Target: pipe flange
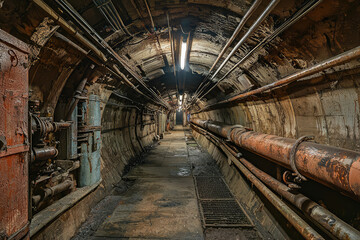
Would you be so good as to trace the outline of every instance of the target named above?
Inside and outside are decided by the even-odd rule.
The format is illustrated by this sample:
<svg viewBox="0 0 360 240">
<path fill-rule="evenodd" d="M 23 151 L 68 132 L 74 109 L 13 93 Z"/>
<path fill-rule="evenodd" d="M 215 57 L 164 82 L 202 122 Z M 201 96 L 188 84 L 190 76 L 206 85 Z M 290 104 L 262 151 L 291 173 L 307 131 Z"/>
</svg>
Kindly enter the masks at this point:
<svg viewBox="0 0 360 240">
<path fill-rule="evenodd" d="M 293 175 L 295 176 L 294 181 L 299 183 L 302 181 L 307 181 L 307 179 L 298 171 L 295 160 L 297 149 L 300 144 L 305 141 L 314 140 L 314 136 L 303 136 L 296 140 L 296 141 L 291 149 L 290 154 L 290 163 L 291 169 L 294 171 Z"/>
</svg>

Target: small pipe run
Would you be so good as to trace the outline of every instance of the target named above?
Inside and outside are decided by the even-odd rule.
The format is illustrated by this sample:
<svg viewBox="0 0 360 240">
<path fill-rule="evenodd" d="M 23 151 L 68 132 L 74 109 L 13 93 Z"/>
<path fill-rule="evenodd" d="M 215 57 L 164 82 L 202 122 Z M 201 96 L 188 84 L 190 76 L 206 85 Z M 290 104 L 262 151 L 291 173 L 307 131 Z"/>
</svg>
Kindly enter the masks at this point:
<svg viewBox="0 0 360 240">
<path fill-rule="evenodd" d="M 287 29 L 300 19 L 306 14 L 318 5 L 323 0 L 314 0 L 312 1 L 311 1 L 306 4 L 289 19 L 284 22 L 280 27 L 275 30 L 272 34 L 265 38 L 250 51 L 237 63 L 220 79 L 205 93 L 200 97 L 201 92 L 197 95 L 198 99 L 199 100 L 200 100 L 209 93 L 225 79 L 226 79 L 228 75 L 234 71 L 237 67 L 243 63 L 255 52 L 259 49 L 260 49 L 270 42 L 277 36 L 285 30 Z"/>
<path fill-rule="evenodd" d="M 299 145 L 295 154 L 295 164 L 299 172 L 306 177 L 339 191 L 344 194 L 352 197 L 359 201 L 360 197 L 360 153 L 342 148 L 338 148 L 311 142 L 304 142 Z M 272 161 L 291 170 L 290 161 L 290 154 L 296 140 L 277 136 L 259 133 L 254 131 L 250 131 L 243 127 L 238 125 L 226 125 L 223 123 L 207 121 L 192 118 L 191 122 L 211 132 L 229 140 L 238 146 Z"/>
<path fill-rule="evenodd" d="M 36 195 L 32 197 L 32 201 L 34 206 L 37 206 L 41 203 L 46 200 L 50 197 L 54 196 L 62 192 L 70 189 L 74 187 L 73 185 L 73 181 L 69 179 L 61 183 L 52 187 L 46 188 L 43 191 L 43 196 L 39 195 Z"/>
<path fill-rule="evenodd" d="M 155 31 L 155 26 L 151 12 L 147 1 L 148 0 L 144 0 L 144 2 L 146 6 L 149 16 L 149 17 L 151 21 L 153 31 Z"/>
<path fill-rule="evenodd" d="M 81 27 L 83 29 L 98 43 L 115 59 L 134 77 L 136 81 L 137 81 L 156 99 L 158 104 L 162 105 L 166 108 L 170 108 L 169 104 L 166 102 L 144 83 L 141 76 L 135 71 L 134 71 L 126 61 L 120 57 L 116 51 L 93 29 L 82 17 L 66 0 L 55 0 L 59 6 L 71 16 Z M 51 8 L 47 7 L 53 12 L 55 12 Z M 34 0 L 37 1 L 42 1 L 40 0 Z"/>
<path fill-rule="evenodd" d="M 225 53 L 226 51 L 230 46 L 236 38 L 237 36 L 243 28 L 243 27 L 247 21 L 258 7 L 262 1 L 263 0 L 255 0 L 251 7 L 249 9 L 243 17 L 235 30 L 232 35 L 227 42 L 220 53 L 215 61 L 209 71 L 209 74 L 206 76 L 202 82 L 203 83 L 208 79 L 208 77 L 211 73 L 221 58 Z M 201 91 L 201 86 L 202 84 L 200 84 L 198 88 L 195 92 L 195 96 L 198 96 L 198 89 L 200 93 Z"/>
<path fill-rule="evenodd" d="M 220 66 L 212 76 L 211 79 L 212 81 L 220 71 L 235 53 L 240 47 L 248 38 L 250 35 L 254 33 L 254 32 L 258 27 L 265 19 L 280 1 L 281 0 L 272 0 L 270 4 L 267 6 L 265 10 L 255 22 L 248 30 L 245 34 L 236 45 Z"/>
<path fill-rule="evenodd" d="M 200 112 L 222 104 L 232 102 L 238 100 L 244 99 L 254 95 L 262 93 L 266 91 L 270 91 L 276 88 L 282 87 L 303 78 L 320 72 L 326 69 L 334 67 L 343 64 L 360 57 L 360 46 L 359 46 L 333 57 L 301 71 L 293 74 L 273 83 L 264 86 L 248 92 L 240 94 L 235 96 L 219 102 L 205 107 L 198 112 Z"/>
<path fill-rule="evenodd" d="M 34 3 L 38 6 L 57 22 L 61 27 L 71 35 L 75 37 L 80 43 L 87 47 L 96 54 L 96 56 L 100 59 L 105 63 L 108 61 L 104 54 L 94 45 L 88 40 L 84 37 L 76 30 L 71 26 L 59 15 L 45 3 L 41 0 L 33 0 Z M 127 84 L 130 82 L 130 86 L 132 87 L 133 85 L 130 81 L 126 81 L 127 79 L 128 78 L 123 78 L 121 77 L 110 68 L 101 64 L 97 60 L 93 58 L 88 54 L 87 53 L 87 57 L 88 57 L 98 65 L 100 66 L 104 66 L 107 70 L 111 72 L 119 78 L 125 80 Z M 158 99 L 156 100 L 151 99 L 156 103 L 162 105 L 166 107 L 167 106 L 165 102 Z M 116 59 L 122 63 L 120 64 L 125 64 L 127 65 L 124 60 L 118 58 Z M 147 96 L 138 89 L 135 91 L 140 92 L 142 93 L 139 94 Z M 129 67 L 124 66 L 126 69 L 130 71 Z M 150 90 L 150 89 L 145 86 L 147 90 L 151 91 Z M 102 43 L 103 42 L 99 40 L 98 42 Z M 138 81 L 139 79 L 135 77 Z M 133 73 L 135 72 L 131 72 L 129 73 Z M 117 57 L 119 57 L 118 54 Z"/>
<path fill-rule="evenodd" d="M 168 12 L 166 12 L 167 20 L 169 35 L 169 40 L 171 49 L 171 53 L 173 66 L 174 75 L 176 78 L 176 69 L 175 56 L 175 52 L 173 43 L 172 30 L 170 24 L 169 16 Z M 177 87 L 178 89 L 178 86 Z"/>
<path fill-rule="evenodd" d="M 130 33 L 124 23 L 119 13 L 111 0 L 107 0 L 103 1 L 93 0 L 95 4 L 99 9 L 106 19 L 111 25 L 115 31 L 117 30 L 121 30 L 127 33 L 128 35 L 132 36 L 134 35 Z"/>
<path fill-rule="evenodd" d="M 66 31 L 71 35 L 73 36 L 83 44 L 83 45 L 87 47 L 95 53 L 102 61 L 107 62 L 107 59 L 103 53 L 94 45 L 85 38 L 76 30 L 71 26 L 59 15 L 53 10 L 45 3 L 41 0 L 33 0 L 34 3 L 42 9 L 49 15 Z"/>
<path fill-rule="evenodd" d="M 338 239 L 349 240 L 355 240 L 360 239 L 360 232 L 355 229 L 332 213 L 323 207 L 302 194 L 300 193 L 295 194 L 291 193 L 291 189 L 289 187 L 275 179 L 269 175 L 257 168 L 245 159 L 242 157 L 239 161 L 244 165 L 255 175 L 262 181 L 272 189 L 278 193 L 298 208 L 304 212 L 313 220 L 318 224 L 319 224 Z M 238 159 L 232 159 L 233 162 Z"/>
</svg>

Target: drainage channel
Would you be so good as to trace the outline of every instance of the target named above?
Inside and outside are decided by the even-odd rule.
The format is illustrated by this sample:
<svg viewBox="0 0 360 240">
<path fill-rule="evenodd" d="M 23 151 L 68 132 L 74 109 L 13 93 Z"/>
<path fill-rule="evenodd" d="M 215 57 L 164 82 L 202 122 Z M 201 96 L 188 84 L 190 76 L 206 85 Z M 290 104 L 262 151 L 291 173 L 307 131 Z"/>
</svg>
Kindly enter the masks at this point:
<svg viewBox="0 0 360 240">
<path fill-rule="evenodd" d="M 206 151 L 200 148 L 192 136 L 191 132 L 185 130 L 185 136 L 191 168 L 198 200 L 199 209 L 206 240 L 219 239 L 263 239 L 259 234 L 250 218 L 231 192 L 223 178 L 215 161 Z"/>
</svg>

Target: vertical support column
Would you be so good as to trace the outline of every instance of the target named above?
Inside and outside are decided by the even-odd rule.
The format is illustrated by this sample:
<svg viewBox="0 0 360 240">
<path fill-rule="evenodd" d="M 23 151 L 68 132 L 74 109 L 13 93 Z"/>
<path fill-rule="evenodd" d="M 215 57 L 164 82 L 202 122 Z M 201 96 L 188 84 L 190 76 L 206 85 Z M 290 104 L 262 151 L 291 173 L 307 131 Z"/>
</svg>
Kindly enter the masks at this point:
<svg viewBox="0 0 360 240">
<path fill-rule="evenodd" d="M 28 46 L 14 37 L 1 30 L 0 31 L 0 81 L 1 85 L 0 90 L 0 239 L 19 239 L 23 238 L 28 239 L 29 211 L 29 180 L 28 176 L 29 166 L 29 152 L 28 111 Z"/>
</svg>

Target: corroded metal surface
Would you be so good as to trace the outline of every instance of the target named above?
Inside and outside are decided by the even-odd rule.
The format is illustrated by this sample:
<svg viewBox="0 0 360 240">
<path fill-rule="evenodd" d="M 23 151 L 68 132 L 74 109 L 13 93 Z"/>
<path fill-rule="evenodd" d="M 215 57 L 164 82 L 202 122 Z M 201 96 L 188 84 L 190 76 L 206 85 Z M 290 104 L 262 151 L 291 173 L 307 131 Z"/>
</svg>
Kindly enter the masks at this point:
<svg viewBox="0 0 360 240">
<path fill-rule="evenodd" d="M 28 93 L 28 79 L 27 54 L 28 50 L 26 44 L 21 42 L 8 34 L 0 30 L 0 111 L 0 213 L 0 238 L 14 236 L 20 237 L 27 234 L 28 214 L 28 152 L 29 148 L 28 129 L 28 111 L 27 107 Z"/>
<path fill-rule="evenodd" d="M 303 142 L 298 148 L 296 152 L 295 161 L 297 167 L 301 174 L 323 184 L 341 191 L 346 194 L 354 196 L 358 199 L 360 195 L 360 165 L 360 153 L 353 151 L 310 142 Z M 212 132 L 230 140 L 237 145 L 262 156 L 283 166 L 289 168 L 290 166 L 290 153 L 292 148 L 296 141 L 295 139 L 285 138 L 273 135 L 263 134 L 252 131 L 248 131 L 244 128 L 240 126 L 236 126 L 226 125 L 222 123 L 205 121 L 198 119 L 191 119 L 193 123 L 211 131 Z"/>
</svg>

